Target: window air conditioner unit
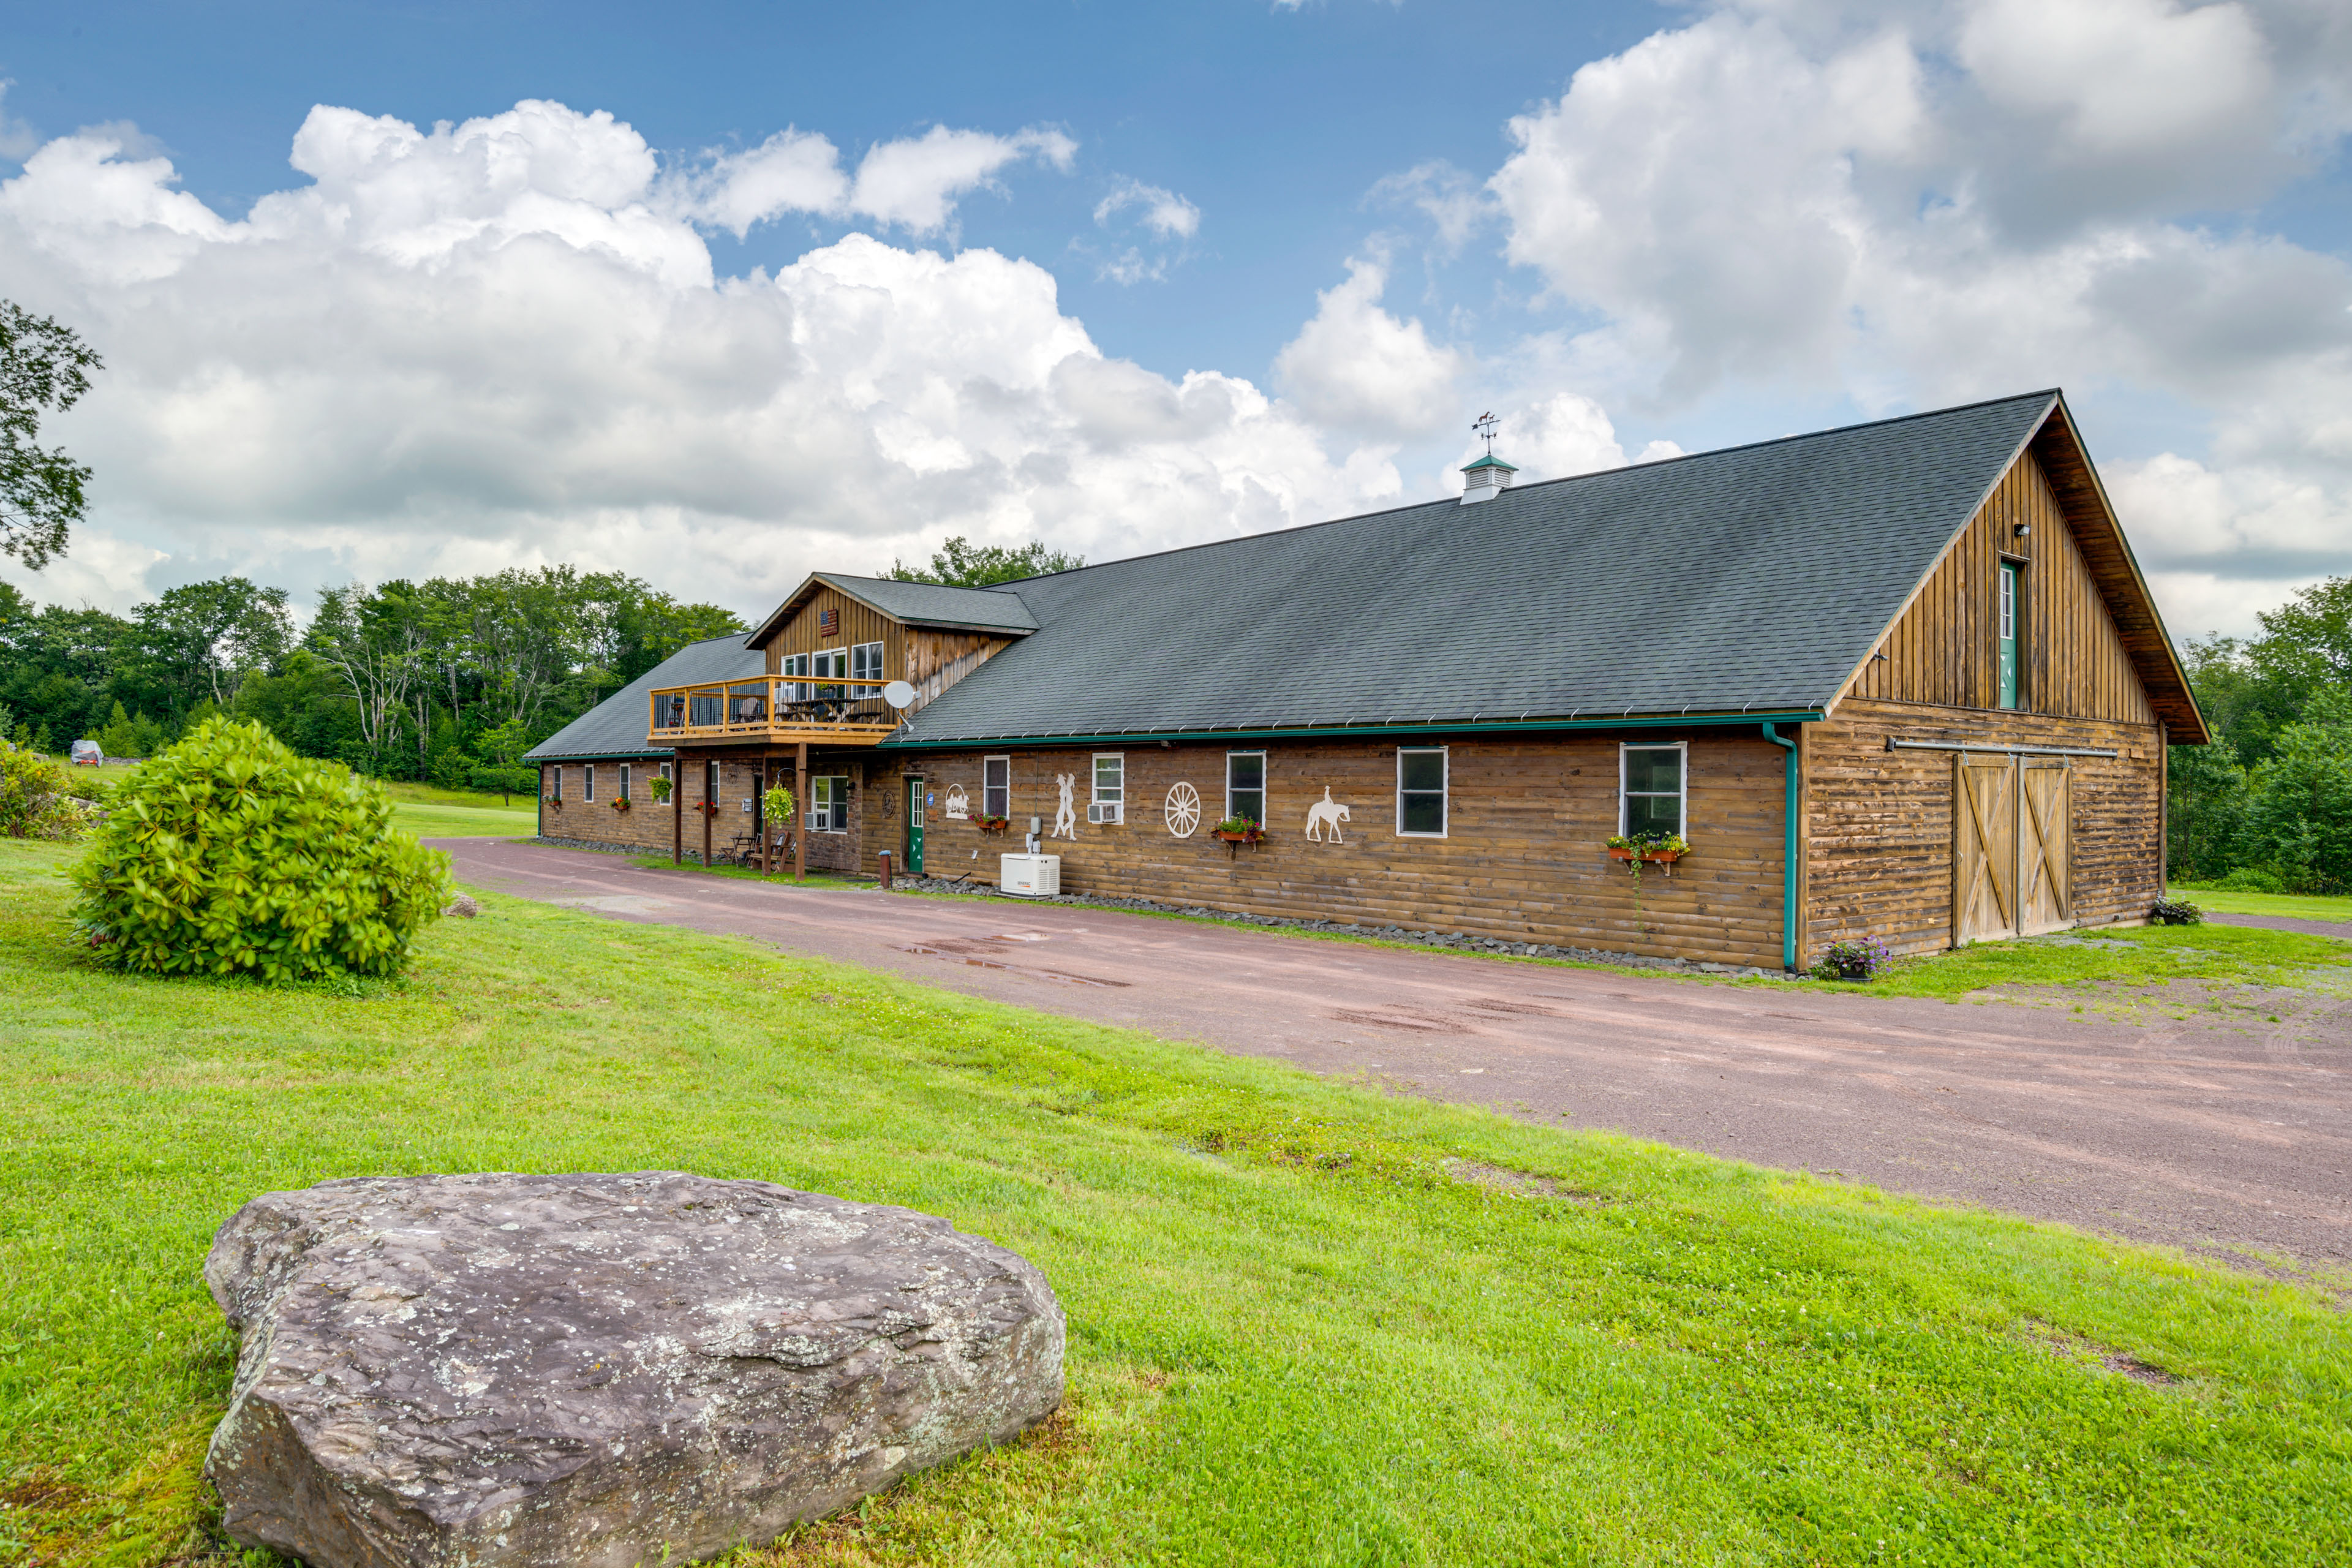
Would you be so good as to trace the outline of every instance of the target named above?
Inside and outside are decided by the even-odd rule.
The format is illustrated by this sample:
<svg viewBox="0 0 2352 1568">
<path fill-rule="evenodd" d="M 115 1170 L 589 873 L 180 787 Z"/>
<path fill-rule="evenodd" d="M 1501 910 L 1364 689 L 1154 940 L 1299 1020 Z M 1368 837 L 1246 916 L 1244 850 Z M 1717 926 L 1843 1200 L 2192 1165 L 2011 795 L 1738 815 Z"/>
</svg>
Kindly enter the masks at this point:
<svg viewBox="0 0 2352 1568">
<path fill-rule="evenodd" d="M 1087 813 L 1088 823 L 1095 825 L 1123 825 L 1123 802 L 1089 803 Z"/>
</svg>

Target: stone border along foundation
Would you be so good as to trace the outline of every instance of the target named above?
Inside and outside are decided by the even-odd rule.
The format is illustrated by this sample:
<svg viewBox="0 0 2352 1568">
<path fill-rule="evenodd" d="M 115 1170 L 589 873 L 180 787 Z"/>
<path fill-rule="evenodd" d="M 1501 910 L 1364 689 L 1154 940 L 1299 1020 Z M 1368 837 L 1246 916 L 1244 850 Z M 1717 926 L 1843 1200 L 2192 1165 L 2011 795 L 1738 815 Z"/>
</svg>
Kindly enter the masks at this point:
<svg viewBox="0 0 2352 1568">
<path fill-rule="evenodd" d="M 1000 894 L 992 884 L 976 884 L 901 874 L 893 878 L 892 890 L 989 898 L 1010 903 L 1042 903 L 1165 914 L 1274 930 L 1298 930 L 1496 955 L 1539 957 L 1675 973 L 1777 979 L 1791 978 L 1780 970 L 1538 943 L 1514 942 L 1456 932 L 1437 932 L 1402 928 L 1250 915 L 1197 906 L 1174 905 L 1144 899 L 1066 895 L 1035 898 Z M 650 853 L 640 848 L 551 837 L 535 837 L 524 841 L 551 847 L 635 856 Z M 828 872 L 835 878 L 853 877 L 879 891 L 879 881 L 860 873 Z"/>
</svg>

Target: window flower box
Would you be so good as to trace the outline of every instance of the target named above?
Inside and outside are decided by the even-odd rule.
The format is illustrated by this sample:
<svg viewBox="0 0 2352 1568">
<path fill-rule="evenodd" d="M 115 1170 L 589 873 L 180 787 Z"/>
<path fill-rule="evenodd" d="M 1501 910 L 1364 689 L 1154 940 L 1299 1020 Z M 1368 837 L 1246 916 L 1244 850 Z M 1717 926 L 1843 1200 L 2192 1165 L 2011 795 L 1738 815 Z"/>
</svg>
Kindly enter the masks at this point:
<svg viewBox="0 0 2352 1568">
<path fill-rule="evenodd" d="M 973 819 L 981 833 L 988 835 L 1003 836 L 1009 828 L 1011 821 L 1009 816 L 982 815 Z"/>
<path fill-rule="evenodd" d="M 1678 861 L 1687 850 L 1643 850 L 1640 857 L 1644 863 L 1661 863 L 1670 866 Z M 1612 858 L 1622 862 L 1630 862 L 1635 853 L 1630 848 L 1612 847 L 1609 852 Z"/>
</svg>

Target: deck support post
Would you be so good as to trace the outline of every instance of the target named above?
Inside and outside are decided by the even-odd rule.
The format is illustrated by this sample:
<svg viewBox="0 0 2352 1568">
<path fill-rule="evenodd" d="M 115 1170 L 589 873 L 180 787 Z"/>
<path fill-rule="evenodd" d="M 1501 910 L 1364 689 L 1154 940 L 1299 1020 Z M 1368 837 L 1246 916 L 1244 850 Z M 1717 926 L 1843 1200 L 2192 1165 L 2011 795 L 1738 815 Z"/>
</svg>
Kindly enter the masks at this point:
<svg viewBox="0 0 2352 1568">
<path fill-rule="evenodd" d="M 712 862 L 712 837 L 718 792 L 712 785 L 713 763 L 711 759 L 705 757 L 701 770 L 703 800 L 702 865 L 708 869 Z"/>
<path fill-rule="evenodd" d="M 772 826 L 767 821 L 765 816 L 769 773 L 772 756 L 763 749 L 760 754 L 754 785 L 753 813 L 759 871 L 763 879 L 772 872 L 770 843 L 772 837 Z"/>
<path fill-rule="evenodd" d="M 800 825 L 805 825 L 809 819 L 807 803 L 808 775 L 808 744 L 803 742 L 797 744 L 795 760 L 794 814 Z M 796 826 L 793 832 L 793 868 L 795 884 L 803 881 L 805 867 L 806 831 L 804 826 Z"/>
<path fill-rule="evenodd" d="M 684 763 L 681 753 L 674 750 L 672 755 L 671 799 L 673 805 L 673 865 L 682 865 L 683 848 Z"/>
</svg>

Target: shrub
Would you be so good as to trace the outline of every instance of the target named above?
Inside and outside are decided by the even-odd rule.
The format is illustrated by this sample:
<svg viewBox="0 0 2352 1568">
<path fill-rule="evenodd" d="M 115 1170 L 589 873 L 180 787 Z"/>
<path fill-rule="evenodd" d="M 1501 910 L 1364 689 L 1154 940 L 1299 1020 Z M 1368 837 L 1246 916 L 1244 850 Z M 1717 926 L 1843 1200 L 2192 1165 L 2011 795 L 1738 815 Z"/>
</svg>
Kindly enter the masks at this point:
<svg viewBox="0 0 2352 1568">
<path fill-rule="evenodd" d="M 75 782 L 67 768 L 31 752 L 0 743 L 0 834 L 16 837 L 58 839 L 77 837 L 95 820 L 95 813 L 76 795 Z"/>
<path fill-rule="evenodd" d="M 113 813 L 75 872 L 80 920 L 105 963 L 123 970 L 162 973 L 250 974 L 271 983 L 337 973 L 390 975 L 406 963 L 414 936 L 449 898 L 446 858 L 391 826 L 389 805 L 379 787 L 334 765 L 300 759 L 259 725 L 215 718 L 118 786 Z"/>
<path fill-rule="evenodd" d="M 2242 867 L 2207 885 L 2211 890 L 2280 894 L 2286 891 L 2285 882 L 2275 872 L 2261 867 Z"/>
<path fill-rule="evenodd" d="M 2167 925 L 2192 925 L 2202 921 L 2205 915 L 2200 907 L 2187 900 L 2168 895 L 2158 899 L 2151 909 L 2149 918 L 2153 923 Z"/>
</svg>

